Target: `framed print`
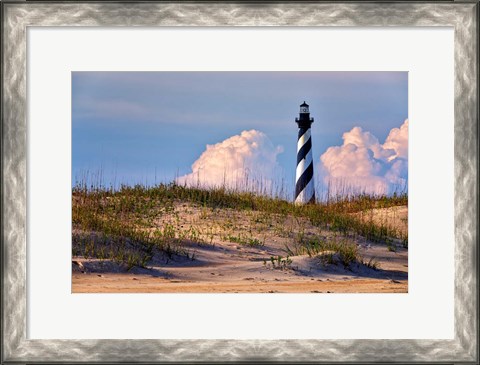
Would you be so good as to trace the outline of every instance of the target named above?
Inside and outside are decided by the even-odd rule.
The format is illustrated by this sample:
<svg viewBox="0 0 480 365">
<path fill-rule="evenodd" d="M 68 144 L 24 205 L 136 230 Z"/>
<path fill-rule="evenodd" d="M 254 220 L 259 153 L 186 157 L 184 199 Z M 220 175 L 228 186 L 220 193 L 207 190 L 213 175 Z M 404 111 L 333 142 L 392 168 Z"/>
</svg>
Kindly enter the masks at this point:
<svg viewBox="0 0 480 365">
<path fill-rule="evenodd" d="M 408 125 L 407 112 L 408 72 L 290 72 L 230 71 L 92 72 L 72 72 L 72 292 L 263 293 L 408 292 Z M 399 123 L 372 122 L 372 128 L 389 133 L 382 144 L 361 122 L 344 132 L 342 109 L 356 114 L 360 120 L 368 117 L 361 109 L 373 99 L 381 98 L 385 108 L 379 114 L 386 120 L 395 120 L 399 114 L 403 116 Z M 295 122 L 298 130 L 292 129 L 280 108 L 300 93 L 314 100 L 331 92 L 331 97 L 319 106 L 302 102 Z M 332 116 L 332 135 L 318 133 L 311 113 L 317 108 Z M 145 95 L 160 95 L 162 107 L 157 110 L 146 98 L 129 104 L 135 88 Z M 191 156 L 216 134 L 228 136 L 205 149 L 192 164 Z M 138 133 L 137 141 L 124 138 L 133 130 L 147 129 L 152 120 L 158 120 L 161 127 L 150 129 L 148 134 Z M 153 156 L 153 174 L 135 177 L 138 166 L 145 162 Z M 129 149 L 115 164 L 121 172 L 110 174 L 107 153 L 117 157 Z M 334 136 L 343 135 L 343 144 L 330 147 Z M 251 128 L 239 127 L 247 118 L 256 119 Z M 296 151 L 290 134 L 283 132 L 290 129 L 298 141 Z M 157 150 L 143 149 L 150 139 Z M 114 110 L 124 107 L 126 113 L 120 117 Z M 318 158 L 318 145 L 325 152 Z M 216 121 L 209 122 L 213 110 Z M 182 122 L 188 129 L 177 128 Z M 107 109 L 113 101 L 115 108 Z"/>
<path fill-rule="evenodd" d="M 300 362 L 478 362 L 478 2 L 206 2 L 4 2 L 2 9 L 2 362 Z"/>
</svg>

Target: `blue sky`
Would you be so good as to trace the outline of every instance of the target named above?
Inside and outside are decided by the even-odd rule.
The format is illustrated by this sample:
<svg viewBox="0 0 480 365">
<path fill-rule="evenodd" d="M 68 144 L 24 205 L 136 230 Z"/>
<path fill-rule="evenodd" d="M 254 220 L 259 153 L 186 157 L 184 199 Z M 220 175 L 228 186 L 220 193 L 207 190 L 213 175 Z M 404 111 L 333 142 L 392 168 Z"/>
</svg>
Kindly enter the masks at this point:
<svg viewBox="0 0 480 365">
<path fill-rule="evenodd" d="M 72 184 L 86 172 L 94 174 L 101 169 L 105 185 L 122 182 L 130 184 L 141 183 L 167 182 L 191 172 L 191 166 L 200 156 L 208 144 L 218 143 L 245 130 L 254 129 L 265 133 L 274 145 L 283 147 L 283 152 L 277 155 L 278 163 L 283 169 L 286 180 L 294 180 L 296 157 L 297 126 L 295 122 L 300 104 L 305 100 L 310 106 L 311 116 L 316 119 L 312 127 L 313 157 L 316 162 L 329 147 L 342 145 L 342 134 L 358 126 L 384 141 L 392 128 L 398 128 L 408 117 L 408 73 L 404 72 L 72 72 Z"/>
</svg>

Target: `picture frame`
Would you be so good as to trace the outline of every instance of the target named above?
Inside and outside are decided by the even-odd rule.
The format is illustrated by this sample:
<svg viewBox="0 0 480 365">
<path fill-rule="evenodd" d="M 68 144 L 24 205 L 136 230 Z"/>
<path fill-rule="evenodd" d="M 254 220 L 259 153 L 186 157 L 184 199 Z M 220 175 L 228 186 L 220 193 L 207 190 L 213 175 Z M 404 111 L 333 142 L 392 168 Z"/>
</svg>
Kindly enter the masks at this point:
<svg viewBox="0 0 480 365">
<path fill-rule="evenodd" d="M 2 224 L 2 363 L 97 362 L 218 362 L 242 361 L 267 362 L 455 362 L 478 363 L 478 251 L 478 214 L 479 200 L 477 183 L 479 166 L 478 149 L 478 96 L 479 89 L 478 66 L 479 5 L 477 1 L 379 2 L 164 2 L 35 2 L 4 1 L 1 6 L 2 16 Z M 455 73 L 454 77 L 455 129 L 454 141 L 455 145 L 455 253 L 454 340 L 415 339 L 275 340 L 139 340 L 135 339 L 109 340 L 28 340 L 27 335 L 27 195 L 27 63 L 27 28 L 33 26 L 253 26 L 281 26 L 413 27 L 438 26 L 454 28 Z"/>
</svg>

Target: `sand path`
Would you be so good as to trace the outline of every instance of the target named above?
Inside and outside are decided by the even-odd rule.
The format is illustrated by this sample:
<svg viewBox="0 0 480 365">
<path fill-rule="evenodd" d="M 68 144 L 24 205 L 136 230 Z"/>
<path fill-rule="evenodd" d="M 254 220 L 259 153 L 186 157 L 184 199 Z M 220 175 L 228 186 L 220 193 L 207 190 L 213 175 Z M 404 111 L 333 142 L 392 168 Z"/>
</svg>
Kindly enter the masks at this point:
<svg viewBox="0 0 480 365">
<path fill-rule="evenodd" d="M 104 274 L 100 277 L 94 274 L 73 274 L 74 293 L 100 292 L 105 293 L 222 293 L 405 293 L 409 290 L 407 280 L 367 279 L 355 279 L 339 281 L 326 281 L 311 280 L 307 281 L 263 282 L 248 280 L 241 282 L 182 282 L 143 275 L 117 274 Z"/>
</svg>

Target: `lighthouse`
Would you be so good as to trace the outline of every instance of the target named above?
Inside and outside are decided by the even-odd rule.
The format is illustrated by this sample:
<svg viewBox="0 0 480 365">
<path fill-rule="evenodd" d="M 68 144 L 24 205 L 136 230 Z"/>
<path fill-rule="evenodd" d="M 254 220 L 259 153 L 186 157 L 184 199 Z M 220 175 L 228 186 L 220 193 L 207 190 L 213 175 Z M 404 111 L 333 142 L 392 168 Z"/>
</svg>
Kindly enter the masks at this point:
<svg viewBox="0 0 480 365">
<path fill-rule="evenodd" d="M 300 205 L 302 204 L 315 203 L 315 193 L 313 173 L 312 145 L 311 138 L 311 125 L 314 121 L 314 119 L 310 118 L 309 105 L 304 102 L 300 106 L 299 118 L 295 119 L 299 129 L 297 147 L 297 160 L 296 175 L 295 198 L 295 204 Z"/>
</svg>

